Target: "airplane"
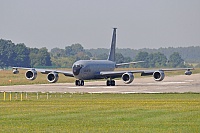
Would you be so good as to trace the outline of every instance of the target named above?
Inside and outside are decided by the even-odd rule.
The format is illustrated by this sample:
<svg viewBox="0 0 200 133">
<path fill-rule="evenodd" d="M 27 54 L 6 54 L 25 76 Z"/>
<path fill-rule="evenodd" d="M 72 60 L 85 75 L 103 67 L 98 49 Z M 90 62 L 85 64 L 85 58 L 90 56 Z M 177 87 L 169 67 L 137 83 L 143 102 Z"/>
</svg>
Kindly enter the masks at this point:
<svg viewBox="0 0 200 133">
<path fill-rule="evenodd" d="M 125 84 L 129 84 L 133 82 L 134 78 L 134 73 L 141 73 L 141 76 L 147 76 L 152 75 L 155 81 L 161 81 L 164 79 L 165 75 L 164 71 L 171 71 L 186 70 L 184 75 L 190 75 L 193 73 L 189 70 L 193 70 L 195 68 L 172 68 L 168 69 L 150 70 L 142 70 L 122 71 L 114 71 L 115 69 L 116 68 L 123 65 L 128 65 L 130 64 L 141 63 L 145 61 L 141 61 L 133 62 L 116 64 L 115 59 L 116 38 L 116 32 L 117 28 L 113 28 L 113 33 L 112 37 L 111 46 L 108 58 L 107 60 L 80 60 L 75 62 L 72 66 L 72 71 L 49 70 L 47 69 L 30 68 L 18 67 L 13 67 L 13 74 L 18 74 L 19 72 L 18 68 L 19 69 L 23 69 L 27 70 L 25 74 L 25 76 L 28 80 L 32 80 L 36 79 L 37 75 L 37 72 L 41 72 L 43 74 L 47 74 L 47 78 L 48 82 L 53 83 L 57 82 L 59 77 L 58 73 L 59 74 L 63 74 L 66 76 L 73 77 L 77 80 L 75 80 L 75 85 L 78 86 L 84 86 L 84 80 L 103 79 L 107 79 L 106 84 L 108 86 L 115 86 L 115 78 L 121 78 Z"/>
</svg>

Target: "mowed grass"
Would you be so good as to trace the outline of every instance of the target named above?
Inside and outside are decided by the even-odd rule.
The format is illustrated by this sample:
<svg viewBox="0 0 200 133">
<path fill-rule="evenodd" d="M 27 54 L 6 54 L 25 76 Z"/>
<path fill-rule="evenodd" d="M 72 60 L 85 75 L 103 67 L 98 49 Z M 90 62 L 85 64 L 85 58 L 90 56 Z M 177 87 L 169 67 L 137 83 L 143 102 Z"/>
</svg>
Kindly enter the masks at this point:
<svg viewBox="0 0 200 133">
<path fill-rule="evenodd" d="M 200 94 L 194 94 L 190 93 L 184 94 L 67 94 L 59 94 L 61 93 L 48 94 L 48 100 L 46 93 L 39 93 L 38 100 L 36 93 L 28 93 L 27 99 L 23 96 L 24 101 L 20 101 L 20 94 L 19 92 L 17 101 L 13 96 L 13 101 L 9 101 L 9 93 L 7 94 L 6 101 L 3 101 L 3 93 L 0 93 L 0 132 L 71 132 L 75 133 L 82 132 L 87 132 L 91 133 L 95 132 L 121 132 L 167 132 L 165 133 L 174 132 L 189 132 L 187 133 L 196 132 L 194 133 L 200 132 Z M 12 94 L 16 97 L 15 93 Z"/>
<path fill-rule="evenodd" d="M 13 85 L 18 85 L 35 84 L 48 84 L 47 77 L 46 79 L 47 74 L 41 74 L 39 71 L 36 79 L 32 81 L 26 79 L 25 76 L 25 70 L 20 70 L 20 73 L 18 74 L 14 74 L 13 75 L 12 70 L 1 70 L 0 73 L 0 86 Z M 59 74 L 58 84 L 59 83 L 71 83 L 75 82 L 75 78 L 69 77 L 64 76 L 63 74 Z M 184 71 L 174 71 L 172 72 L 166 72 L 165 75 L 167 76 L 180 75 L 184 75 Z M 144 68 L 117 68 L 116 71 L 121 71 L 138 70 L 144 70 Z M 200 73 L 200 68 L 196 68 L 195 70 L 192 70 L 193 74 L 198 73 Z M 141 78 L 140 73 L 138 73 L 133 75 L 135 75 L 135 78 Z M 71 69 L 70 69 L 62 69 L 60 70 L 71 71 Z M 155 70 L 158 70 L 156 67 Z M 145 77 L 147 76 L 142 76 Z"/>
</svg>

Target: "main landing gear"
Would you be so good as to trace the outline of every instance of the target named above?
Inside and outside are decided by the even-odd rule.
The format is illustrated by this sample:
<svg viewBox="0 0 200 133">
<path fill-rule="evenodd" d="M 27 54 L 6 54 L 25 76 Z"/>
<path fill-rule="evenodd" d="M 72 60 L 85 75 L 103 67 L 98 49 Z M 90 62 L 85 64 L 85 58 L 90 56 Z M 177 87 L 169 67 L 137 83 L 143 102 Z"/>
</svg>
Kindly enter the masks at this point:
<svg viewBox="0 0 200 133">
<path fill-rule="evenodd" d="M 84 86 L 84 80 L 76 80 L 75 83 L 76 86 Z M 106 85 L 109 86 L 115 86 L 115 80 L 107 80 Z"/>
<path fill-rule="evenodd" d="M 76 80 L 75 83 L 76 86 L 84 86 L 84 80 Z"/>
<path fill-rule="evenodd" d="M 115 86 L 115 80 L 107 80 L 106 85 L 109 86 Z"/>
</svg>

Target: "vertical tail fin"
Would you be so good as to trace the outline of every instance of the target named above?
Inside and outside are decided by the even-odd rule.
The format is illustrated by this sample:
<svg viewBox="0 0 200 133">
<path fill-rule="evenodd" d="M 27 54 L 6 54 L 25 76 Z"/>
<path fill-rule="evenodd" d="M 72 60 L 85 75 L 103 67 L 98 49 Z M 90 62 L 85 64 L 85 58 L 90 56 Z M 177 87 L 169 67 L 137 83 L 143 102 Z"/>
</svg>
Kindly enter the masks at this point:
<svg viewBox="0 0 200 133">
<path fill-rule="evenodd" d="M 115 63 L 115 54 L 116 40 L 116 29 L 118 28 L 113 28 L 113 32 L 111 45 L 110 52 L 107 60 L 114 61 Z"/>
</svg>

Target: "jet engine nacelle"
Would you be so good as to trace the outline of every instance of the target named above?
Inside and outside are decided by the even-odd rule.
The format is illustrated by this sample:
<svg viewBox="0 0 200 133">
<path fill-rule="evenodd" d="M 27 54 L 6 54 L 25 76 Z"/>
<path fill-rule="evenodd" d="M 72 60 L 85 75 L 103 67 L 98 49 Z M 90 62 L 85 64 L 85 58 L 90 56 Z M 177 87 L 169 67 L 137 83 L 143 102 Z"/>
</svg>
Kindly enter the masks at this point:
<svg viewBox="0 0 200 133">
<path fill-rule="evenodd" d="M 48 74 L 47 77 L 48 82 L 53 83 L 57 82 L 59 77 L 58 74 L 59 73 L 52 72 Z"/>
<path fill-rule="evenodd" d="M 191 71 L 187 70 L 186 72 L 185 70 L 185 75 L 191 75 L 193 73 Z"/>
<path fill-rule="evenodd" d="M 162 81 L 163 80 L 165 76 L 164 71 L 155 71 L 153 74 L 154 80 L 157 81 Z"/>
<path fill-rule="evenodd" d="M 25 76 L 28 80 L 32 80 L 36 79 L 37 75 L 37 71 L 33 69 L 32 70 L 28 70 L 25 74 Z"/>
<path fill-rule="evenodd" d="M 18 74 L 19 72 L 19 70 L 15 69 L 13 69 L 13 74 Z"/>
<path fill-rule="evenodd" d="M 134 79 L 134 75 L 131 73 L 124 73 L 122 76 L 122 80 L 123 80 L 125 84 L 130 84 Z"/>
</svg>

